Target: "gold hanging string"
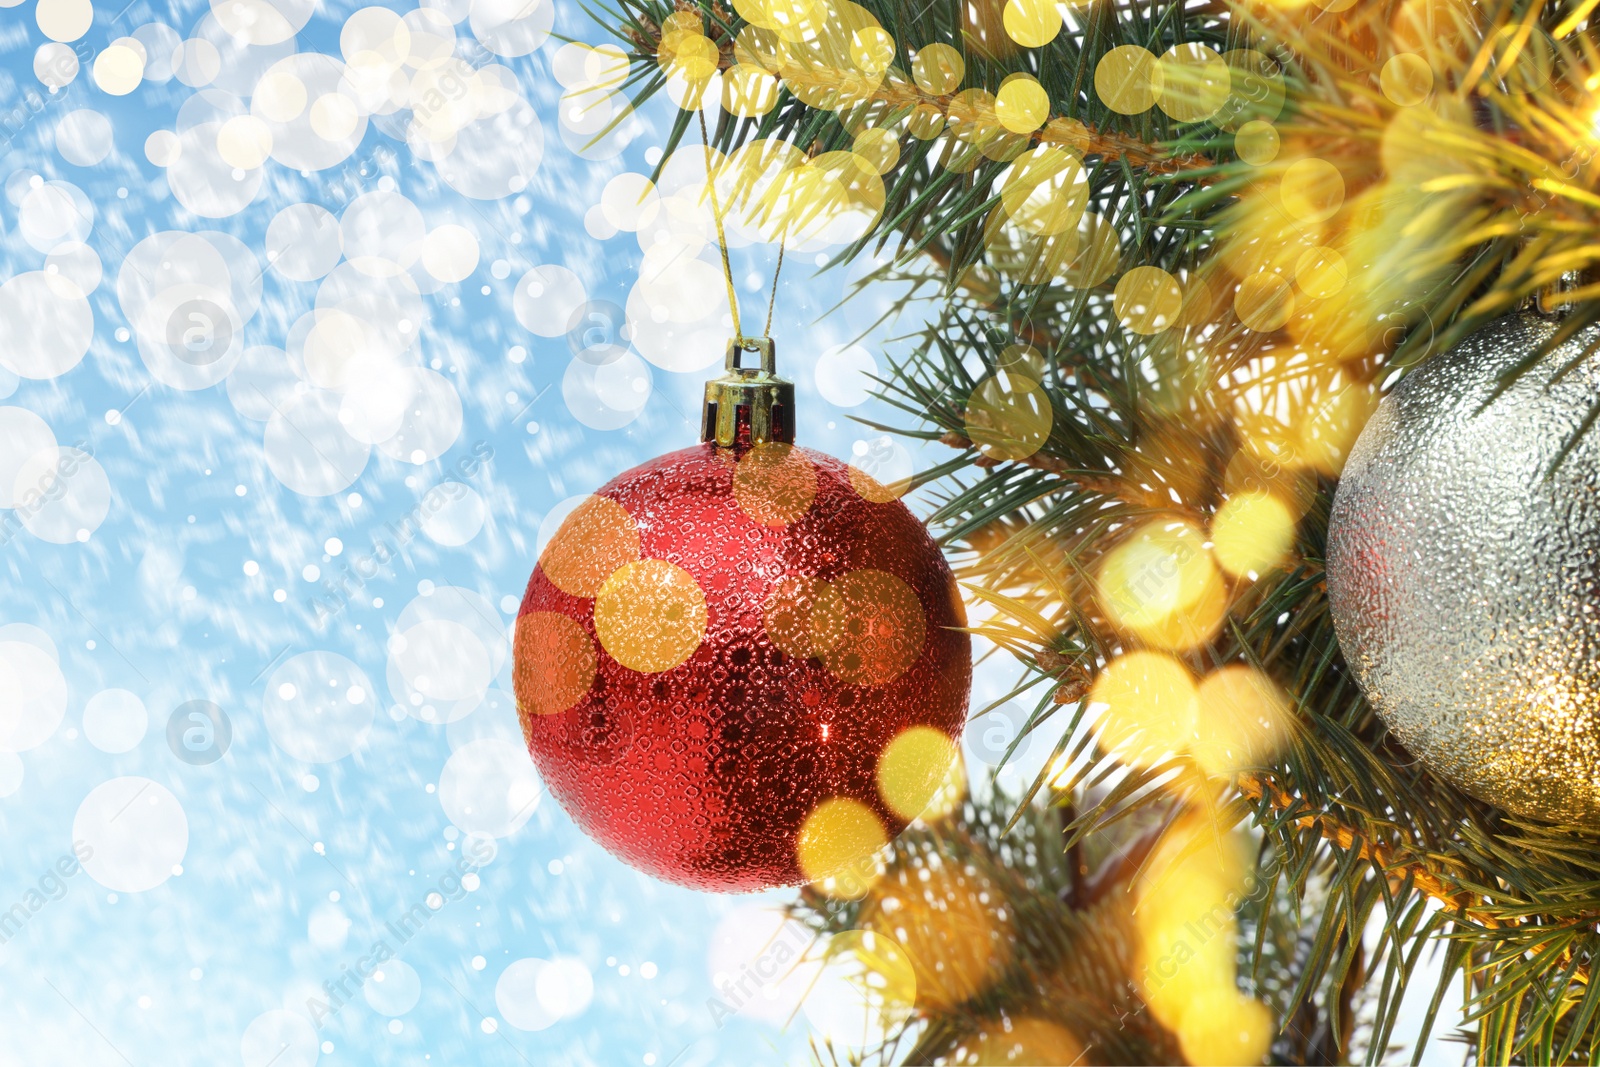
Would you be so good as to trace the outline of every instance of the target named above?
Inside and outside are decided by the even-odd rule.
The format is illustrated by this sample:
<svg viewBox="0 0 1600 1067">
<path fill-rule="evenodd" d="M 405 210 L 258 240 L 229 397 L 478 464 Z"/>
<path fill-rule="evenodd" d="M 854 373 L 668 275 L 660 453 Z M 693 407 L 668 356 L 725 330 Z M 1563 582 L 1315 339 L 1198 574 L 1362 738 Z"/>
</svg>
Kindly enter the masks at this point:
<svg viewBox="0 0 1600 1067">
<path fill-rule="evenodd" d="M 715 188 L 716 176 L 713 170 L 712 154 L 703 107 L 696 109 L 705 151 L 707 174 L 707 186 L 710 197 L 722 266 L 729 300 L 735 338 L 742 341 L 743 337 L 735 285 L 731 270 L 728 248 L 723 225 L 723 220 Z"/>
<path fill-rule="evenodd" d="M 767 337 L 771 337 L 771 328 L 780 272 L 782 267 L 785 247 L 786 232 L 780 236 L 777 261 L 775 266 L 763 335 Z"/>
<path fill-rule="evenodd" d="M 722 211 L 719 204 L 715 187 L 716 176 L 713 172 L 713 159 L 703 107 L 697 111 L 706 160 L 707 174 L 707 186 L 712 208 L 720 256 L 733 324 L 735 338 L 744 341 L 741 325 L 736 290 L 724 228 Z M 786 232 L 780 236 L 777 258 L 762 337 L 770 337 L 779 279 L 784 257 L 786 237 Z"/>
</svg>

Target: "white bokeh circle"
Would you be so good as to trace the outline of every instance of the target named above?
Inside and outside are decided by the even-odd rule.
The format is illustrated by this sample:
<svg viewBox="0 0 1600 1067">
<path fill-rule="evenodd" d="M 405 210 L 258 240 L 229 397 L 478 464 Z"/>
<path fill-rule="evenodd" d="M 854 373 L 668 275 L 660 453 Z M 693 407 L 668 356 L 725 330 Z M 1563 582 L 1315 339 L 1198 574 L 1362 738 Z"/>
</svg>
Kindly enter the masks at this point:
<svg viewBox="0 0 1600 1067">
<path fill-rule="evenodd" d="M 648 365 L 631 351 L 624 351 L 619 357 L 598 365 L 581 358 L 572 358 L 563 376 L 562 393 L 566 406 L 574 418 L 584 425 L 596 430 L 615 430 L 627 425 L 641 414 L 653 390 L 653 380 Z"/>
<path fill-rule="evenodd" d="M 557 337 L 565 335 L 571 327 L 573 317 L 587 300 L 587 292 L 581 279 L 570 269 L 559 265 L 541 265 L 530 269 L 519 281 L 513 294 L 513 311 L 519 323 L 534 334 L 544 337 Z"/>
<path fill-rule="evenodd" d="M 52 249 L 45 262 L 44 273 L 59 275 L 70 281 L 87 295 L 93 293 L 99 286 L 103 277 L 103 265 L 98 254 L 89 246 L 80 242 L 66 242 Z"/>
<path fill-rule="evenodd" d="M 502 973 L 496 983 L 495 998 L 497 1009 L 507 1024 L 519 1030 L 532 1032 L 544 1030 L 558 1021 L 558 1016 L 545 1009 L 538 999 L 538 981 L 550 965 L 548 961 L 535 958 L 525 958 L 513 962 Z"/>
<path fill-rule="evenodd" d="M 87 845 L 88 858 L 82 860 L 84 869 L 100 885 L 117 892 L 142 892 L 165 884 L 185 857 L 190 836 L 187 815 L 177 797 L 165 786 L 146 777 L 130 776 L 111 779 L 94 788 L 79 806 L 72 826 L 72 840 Z"/>
<path fill-rule="evenodd" d="M 519 98 L 502 112 L 472 121 L 456 135 L 453 149 L 443 158 L 435 161 L 435 166 L 446 183 L 463 195 L 473 199 L 492 200 L 520 193 L 527 189 L 542 160 L 544 135 L 537 114 L 526 101 Z"/>
<path fill-rule="evenodd" d="M 56 449 L 57 441 L 49 425 L 31 410 L 16 406 L 2 406 L 0 410 L 0 508 L 14 508 L 19 501 L 14 491 L 18 475 L 36 454 Z M 49 486 L 37 486 L 42 492 Z"/>
<path fill-rule="evenodd" d="M 415 367 L 405 371 L 412 389 L 410 401 L 406 406 L 397 431 L 378 446 L 384 453 L 394 458 L 417 465 L 428 462 L 444 454 L 458 439 L 463 423 L 463 410 L 460 396 L 450 381 L 431 369 Z"/>
<path fill-rule="evenodd" d="M 861 345 L 831 346 L 818 357 L 815 369 L 815 381 L 818 391 L 825 400 L 840 407 L 855 407 L 868 400 L 876 383 L 871 379 L 878 373 L 878 366 L 872 354 Z"/>
<path fill-rule="evenodd" d="M 42 380 L 58 377 L 75 367 L 86 354 L 93 336 L 94 316 L 85 293 L 69 279 L 39 270 L 16 275 L 0 286 L 0 364 L 23 378 Z"/>
<path fill-rule="evenodd" d="M 311 390 L 296 397 L 268 419 L 263 445 L 268 465 L 275 477 L 289 489 L 306 496 L 326 496 L 345 489 L 357 479 L 365 468 L 370 452 L 370 446 L 352 437 L 340 423 L 340 399 L 338 394 L 323 390 Z"/>
<path fill-rule="evenodd" d="M 287 41 L 304 28 L 316 9 L 316 0 L 210 0 L 211 9 L 218 22 L 234 38 L 251 45 L 271 45 Z"/>
<path fill-rule="evenodd" d="M 472 712 L 506 663 L 510 650 L 508 632 L 498 611 L 480 593 L 460 587 L 444 586 L 413 599 L 400 614 L 387 644 L 386 679 L 394 700 L 413 718 L 436 724 L 448 724 Z"/>
<path fill-rule="evenodd" d="M 25 768 L 20 756 L 0 749 L 0 798 L 11 796 L 21 788 L 25 777 Z"/>
<path fill-rule="evenodd" d="M 525 824 L 537 808 L 543 787 L 525 750 L 521 745 L 493 738 L 469 742 L 455 751 L 444 765 L 438 788 L 439 800 L 446 817 L 463 832 L 484 834 L 497 838 L 507 837 Z"/>
<path fill-rule="evenodd" d="M 56 449 L 37 452 L 19 469 L 13 484 L 13 490 L 24 525 L 34 535 L 50 543 L 63 544 L 86 541 L 103 523 L 109 512 L 111 501 L 111 487 L 103 466 L 88 452 L 67 445 Z"/>
<path fill-rule="evenodd" d="M 496 984 L 495 999 L 498 1010 L 509 1025 L 524 1031 L 540 1031 L 563 1019 L 575 1017 L 583 1013 L 592 1001 L 594 989 L 592 973 L 582 961 L 571 957 L 559 957 L 553 960 L 526 958 L 515 961 L 503 971 Z"/>
<path fill-rule="evenodd" d="M 225 124 L 221 122 L 203 122 L 183 130 L 178 135 L 177 155 L 166 168 L 168 185 L 179 202 L 194 214 L 207 218 L 228 218 L 244 210 L 260 191 L 264 178 L 264 168 L 241 170 L 222 156 L 218 148 L 218 137 Z"/>
<path fill-rule="evenodd" d="M 102 162 L 111 152 L 113 145 L 113 131 L 110 119 L 102 112 L 87 107 L 69 112 L 56 126 L 55 139 L 57 150 L 66 161 L 80 167 L 90 167 Z"/>
<path fill-rule="evenodd" d="M 243 1067 L 314 1067 L 319 1058 L 318 1033 L 306 1018 L 296 1013 L 279 1009 L 265 1012 L 253 1019 L 242 1035 L 240 1049 Z"/>
<path fill-rule="evenodd" d="M 268 227 L 266 238 L 266 256 L 273 269 L 287 278 L 297 281 L 313 281 L 323 278 L 337 266 L 342 254 L 342 238 L 338 220 L 323 207 L 313 204 L 295 204 L 278 211 Z"/>
<path fill-rule="evenodd" d="M 390 1017 L 402 1016 L 414 1008 L 421 996 L 421 980 L 416 970 L 402 960 L 391 958 L 378 965 L 363 984 L 363 996 L 370 1007 L 380 1014 Z"/>
<path fill-rule="evenodd" d="M 441 546 L 455 547 L 469 543 L 481 530 L 485 521 L 487 509 L 482 496 L 465 483 L 446 481 L 434 487 L 423 497 L 421 527 L 428 538 Z"/>
<path fill-rule="evenodd" d="M 19 640 L 0 640 L 0 750 L 22 752 L 38 747 L 52 736 L 64 718 L 68 693 L 66 680 L 55 655 L 36 644 Z"/>
<path fill-rule="evenodd" d="M 376 696 L 369 678 L 355 663 L 340 655 L 322 650 L 298 654 L 277 668 L 267 680 L 263 701 L 263 718 L 274 743 L 294 758 L 313 763 L 333 763 L 349 755 L 365 743 L 376 713 Z"/>
<path fill-rule="evenodd" d="M 103 752 L 118 754 L 132 750 L 143 740 L 148 728 L 148 714 L 144 703 L 138 695 L 126 689 L 112 688 L 97 693 L 87 701 L 83 715 L 83 734 L 92 746 Z"/>
<path fill-rule="evenodd" d="M 549 38 L 554 18 L 554 0 L 471 0 L 469 14 L 471 30 L 480 43 L 491 52 L 502 57 L 519 57 L 528 55 L 539 48 Z"/>
<path fill-rule="evenodd" d="M 490 689 L 477 706 L 468 714 L 448 724 L 445 735 L 452 752 L 476 740 L 492 738 L 520 746 L 526 744 L 521 730 L 515 697 L 504 689 Z"/>
</svg>

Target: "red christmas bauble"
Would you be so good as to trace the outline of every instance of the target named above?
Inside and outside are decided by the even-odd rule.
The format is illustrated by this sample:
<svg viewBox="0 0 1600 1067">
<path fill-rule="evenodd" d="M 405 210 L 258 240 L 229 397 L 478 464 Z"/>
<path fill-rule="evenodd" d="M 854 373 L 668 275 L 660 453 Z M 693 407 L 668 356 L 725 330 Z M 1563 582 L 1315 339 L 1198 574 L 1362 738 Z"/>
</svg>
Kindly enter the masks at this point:
<svg viewBox="0 0 1600 1067">
<path fill-rule="evenodd" d="M 964 720 L 972 667 L 964 610 L 948 566 L 925 528 L 891 492 L 831 457 L 782 443 L 735 449 L 707 443 L 669 454 L 620 475 L 569 515 L 545 549 L 527 587 L 517 623 L 514 682 L 528 747 L 550 790 L 584 831 L 619 858 L 663 880 L 708 890 L 749 891 L 831 876 L 899 833 L 945 779 Z"/>
</svg>

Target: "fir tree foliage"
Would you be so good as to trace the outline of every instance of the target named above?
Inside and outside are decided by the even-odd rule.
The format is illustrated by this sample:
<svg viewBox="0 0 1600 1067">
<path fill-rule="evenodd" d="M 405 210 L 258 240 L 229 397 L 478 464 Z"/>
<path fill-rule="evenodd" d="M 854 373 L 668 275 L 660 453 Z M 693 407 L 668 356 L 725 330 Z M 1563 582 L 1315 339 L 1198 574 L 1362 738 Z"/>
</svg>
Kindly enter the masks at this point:
<svg viewBox="0 0 1600 1067">
<path fill-rule="evenodd" d="M 880 902 L 932 878 L 954 879 L 1006 915 L 1007 947 L 982 981 L 920 999 L 878 1057 L 883 1062 L 1006 1062 L 984 1036 L 1041 1018 L 1074 1034 L 1091 1062 L 1200 1062 L 1209 1054 L 1159 1002 L 1139 942 L 1138 897 L 1178 827 L 1203 851 L 1250 841 L 1247 876 L 1230 902 L 1240 988 L 1270 1006 L 1277 1062 L 1387 1059 L 1403 1001 L 1427 1019 L 1413 1053 L 1457 1031 L 1479 1062 L 1592 1062 L 1600 1050 L 1600 985 L 1589 980 L 1600 942 L 1600 838 L 1574 829 L 1517 821 L 1429 774 L 1390 738 L 1358 690 L 1336 644 L 1321 570 L 1330 503 L 1343 457 L 1381 393 L 1405 371 L 1531 299 L 1567 305 L 1554 345 L 1600 318 L 1596 113 L 1600 66 L 1592 1 L 1101 0 L 1057 8 L 1018 0 L 739 0 L 613 0 L 593 16 L 614 33 L 636 104 L 664 92 L 682 107 L 666 152 L 703 155 L 726 204 L 768 235 L 792 240 L 842 204 L 871 220 L 852 234 L 849 255 L 889 254 L 865 280 L 938 301 L 934 321 L 893 353 L 882 393 L 906 415 L 894 432 L 950 446 L 949 459 L 917 477 L 939 497 L 934 520 L 974 606 L 972 629 L 1023 664 L 1017 694 L 1043 692 L 1024 731 L 1054 755 L 1023 795 L 976 799 L 894 843 L 880 879 L 843 902 L 809 890 L 798 911 L 827 933 L 889 926 Z M 1272 729 L 1163 737 L 1164 719 L 1110 731 L 1100 717 L 1140 649 L 1156 651 L 1131 678 L 1149 690 L 1159 669 Z M 1172 562 L 1194 601 L 1185 620 L 1157 619 L 1139 599 L 1152 559 Z M 762 192 L 751 160 L 830 175 L 822 200 Z M 1465 1019 L 1441 1013 L 1448 985 L 1460 987 Z"/>
</svg>

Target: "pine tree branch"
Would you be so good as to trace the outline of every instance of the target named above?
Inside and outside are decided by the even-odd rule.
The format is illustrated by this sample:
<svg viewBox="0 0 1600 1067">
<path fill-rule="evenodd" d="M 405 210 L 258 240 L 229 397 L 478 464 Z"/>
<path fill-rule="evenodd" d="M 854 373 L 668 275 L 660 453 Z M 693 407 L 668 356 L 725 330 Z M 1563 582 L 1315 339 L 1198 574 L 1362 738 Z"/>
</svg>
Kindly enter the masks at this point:
<svg viewBox="0 0 1600 1067">
<path fill-rule="evenodd" d="M 1112 162 L 1123 162 L 1153 176 L 1214 169 L 1215 161 L 1198 152 L 1174 153 L 1167 144 L 1112 130 L 1101 129 L 1063 113 L 1052 114 L 1041 128 L 1026 136 L 1009 132 L 1002 124 L 993 105 L 956 92 L 945 94 L 931 94 L 891 67 L 877 88 L 850 96 L 853 106 L 878 106 L 893 114 L 906 114 L 920 108 L 937 113 L 944 122 L 981 131 L 994 131 L 1020 143 L 1017 153 L 1039 144 L 1066 148 L 1082 157 L 1096 157 Z M 647 17 L 624 33 L 636 48 L 635 60 L 655 60 L 659 54 L 662 28 Z M 712 9 L 731 29 L 713 25 L 710 34 L 718 49 L 718 72 L 726 71 L 739 64 L 734 51 L 733 18 L 715 4 Z M 808 72 L 802 68 L 785 68 L 782 76 L 785 83 L 822 89 L 835 89 L 843 71 Z M 678 11 L 700 11 L 700 7 L 685 0 L 675 0 Z"/>
<path fill-rule="evenodd" d="M 1327 812 L 1293 815 L 1292 820 L 1298 826 L 1316 829 L 1325 839 L 1345 851 L 1356 850 L 1362 858 L 1382 869 L 1391 880 L 1397 883 L 1409 875 L 1413 886 L 1465 918 L 1491 929 L 1501 926 L 1500 920 L 1488 911 L 1474 903 L 1480 898 L 1473 891 L 1458 884 L 1452 878 L 1437 871 L 1423 859 L 1405 855 L 1380 842 L 1369 841 L 1358 829 L 1341 822 Z M 1279 786 L 1266 773 L 1247 773 L 1238 775 L 1234 783 L 1243 796 L 1264 802 L 1279 815 L 1292 813 L 1304 807 L 1304 802 Z"/>
</svg>

